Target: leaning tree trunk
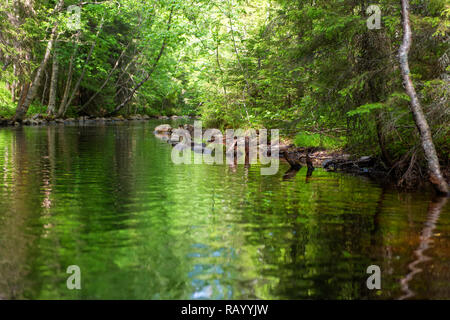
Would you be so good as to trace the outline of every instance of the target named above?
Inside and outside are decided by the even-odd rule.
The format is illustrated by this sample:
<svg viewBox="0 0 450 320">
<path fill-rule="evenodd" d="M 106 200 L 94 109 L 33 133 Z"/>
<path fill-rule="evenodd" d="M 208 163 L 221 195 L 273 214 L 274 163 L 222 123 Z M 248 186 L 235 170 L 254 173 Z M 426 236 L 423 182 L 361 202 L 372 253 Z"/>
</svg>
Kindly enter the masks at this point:
<svg viewBox="0 0 450 320">
<path fill-rule="evenodd" d="M 410 98 L 410 107 L 416 125 L 419 131 L 422 146 L 427 161 L 430 178 L 430 181 L 438 193 L 448 195 L 449 192 L 448 185 L 441 172 L 439 161 L 433 141 L 431 131 L 428 124 L 410 76 L 410 72 L 408 59 L 408 55 L 412 41 L 412 35 L 409 17 L 409 12 L 410 8 L 409 4 L 409 0 L 402 0 L 403 34 L 403 41 L 399 51 L 399 56 L 400 64 L 404 85 L 407 93 Z"/>
<path fill-rule="evenodd" d="M 98 40 L 99 35 L 102 30 L 104 21 L 103 17 L 98 28 L 95 38 L 96 39 L 91 46 L 87 56 L 84 62 L 84 66 L 83 67 L 80 75 L 74 87 L 70 96 L 67 101 L 64 105 L 62 104 L 59 109 L 57 114 L 57 118 L 64 117 L 67 110 L 75 96 L 78 91 L 84 76 L 86 72 L 87 66 L 93 53 L 95 47 L 96 47 Z"/>
<path fill-rule="evenodd" d="M 128 48 L 132 42 L 132 40 L 130 40 L 128 44 L 122 51 L 122 52 L 116 61 L 113 67 L 108 74 L 105 79 L 103 83 L 97 91 L 89 98 L 87 102 L 84 103 L 82 107 L 78 110 L 78 112 L 83 111 L 95 98 L 103 89 L 107 84 L 113 73 L 117 68 L 119 65 L 119 63 Z"/>
<path fill-rule="evenodd" d="M 78 50 L 78 40 L 80 36 L 80 31 L 78 31 L 75 37 L 75 47 L 73 52 L 71 56 L 68 68 L 68 72 L 66 80 L 64 92 L 60 104 L 57 114 L 63 114 L 69 95 L 72 82 L 73 73 L 73 69 L 74 59 L 76 54 Z"/>
<path fill-rule="evenodd" d="M 20 103 L 18 104 L 15 116 L 14 115 L 13 121 L 22 121 L 26 114 L 31 103 L 36 96 L 39 87 L 42 81 L 42 77 L 46 66 L 50 58 L 53 45 L 54 45 L 55 37 L 57 30 L 57 24 L 52 30 L 51 34 L 50 39 L 47 44 L 46 53 L 45 51 L 44 57 L 41 63 L 37 69 L 35 76 L 31 84 L 31 86 L 22 104 Z"/>
<path fill-rule="evenodd" d="M 44 70 L 50 58 L 52 50 L 57 35 L 58 23 L 57 21 L 54 27 L 53 27 L 51 32 L 49 41 L 48 41 L 44 57 L 36 71 L 35 76 L 27 93 L 22 103 L 19 101 L 13 121 L 22 121 L 26 114 L 31 103 L 37 95 L 38 89 L 41 83 Z M 64 0 L 60 0 L 56 5 L 54 11 L 56 13 L 60 11 L 64 4 Z"/>
<path fill-rule="evenodd" d="M 155 70 L 163 54 L 167 44 L 167 37 L 165 37 L 162 43 L 159 53 L 154 62 L 146 77 L 142 80 L 133 88 L 131 92 L 125 99 L 122 103 L 115 107 L 113 111 L 107 114 L 109 116 L 116 114 L 118 112 L 130 102 L 136 92 L 144 83 L 148 81 L 150 77 Z M 173 16 L 174 10 L 174 6 L 172 6 L 167 24 L 167 33 L 169 32 L 171 28 L 171 24 Z"/>
</svg>

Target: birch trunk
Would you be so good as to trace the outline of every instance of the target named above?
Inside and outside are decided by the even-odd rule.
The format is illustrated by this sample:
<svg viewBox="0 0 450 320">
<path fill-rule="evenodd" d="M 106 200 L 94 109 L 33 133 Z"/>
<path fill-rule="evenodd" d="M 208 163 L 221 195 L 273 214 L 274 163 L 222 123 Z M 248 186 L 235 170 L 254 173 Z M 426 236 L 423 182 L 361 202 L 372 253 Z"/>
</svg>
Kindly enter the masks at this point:
<svg viewBox="0 0 450 320">
<path fill-rule="evenodd" d="M 19 100 L 15 116 L 13 117 L 13 121 L 22 121 L 26 114 L 31 103 L 37 95 L 38 89 L 41 83 L 44 70 L 50 58 L 53 46 L 57 35 L 58 23 L 56 23 L 51 32 L 50 36 L 43 59 L 40 64 L 36 71 L 35 76 L 26 95 L 26 96 L 21 104 Z M 60 0 L 55 7 L 54 12 L 58 12 L 64 5 L 64 1 Z"/>
<path fill-rule="evenodd" d="M 52 30 L 51 34 L 50 39 L 47 44 L 46 53 L 45 51 L 44 57 L 36 72 L 35 76 L 31 84 L 31 86 L 22 104 L 19 103 L 17 107 L 16 113 L 12 121 L 22 121 L 26 114 L 31 103 L 36 96 L 39 87 L 42 81 L 44 70 L 50 58 L 51 53 L 53 45 L 54 45 L 55 37 L 57 30 L 57 25 Z"/>
<path fill-rule="evenodd" d="M 431 182 L 435 189 L 439 194 L 448 195 L 449 192 L 448 185 L 441 172 L 439 161 L 433 141 L 431 131 L 428 124 L 410 76 L 410 72 L 408 59 L 408 55 L 412 41 L 412 35 L 409 17 L 410 6 L 409 5 L 409 0 L 401 0 L 402 6 L 403 41 L 399 51 L 399 57 L 402 76 L 405 89 L 410 99 L 410 106 L 413 117 L 420 134 L 421 143 L 427 162 Z"/>
</svg>

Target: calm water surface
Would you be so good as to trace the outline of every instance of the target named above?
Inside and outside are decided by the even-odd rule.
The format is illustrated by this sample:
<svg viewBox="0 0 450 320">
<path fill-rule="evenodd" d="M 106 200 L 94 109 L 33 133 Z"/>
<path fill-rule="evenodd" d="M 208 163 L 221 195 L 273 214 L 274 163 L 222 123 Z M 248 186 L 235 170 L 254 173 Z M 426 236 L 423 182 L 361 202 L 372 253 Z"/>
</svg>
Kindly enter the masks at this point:
<svg viewBox="0 0 450 320">
<path fill-rule="evenodd" d="M 305 167 L 292 179 L 284 180 L 283 175 L 289 166 L 281 164 L 279 174 L 272 176 L 260 176 L 260 166 L 231 168 L 225 165 L 175 165 L 170 160 L 171 147 L 152 135 L 156 122 L 98 126 L 69 126 L 6 128 L 0 129 L 0 299 L 330 299 L 396 299 L 408 293 L 414 298 L 450 298 L 450 203 L 432 203 L 429 193 L 404 193 L 384 188 L 364 178 L 316 170 L 311 178 L 305 179 Z M 382 290 L 369 291 L 366 286 L 367 266 L 379 265 L 382 272 Z M 66 287 L 68 265 L 80 265 L 82 276 L 82 289 L 70 291 Z M 422 262 L 410 266 L 421 252 L 425 257 Z M 407 276 L 415 267 L 423 271 Z"/>
</svg>

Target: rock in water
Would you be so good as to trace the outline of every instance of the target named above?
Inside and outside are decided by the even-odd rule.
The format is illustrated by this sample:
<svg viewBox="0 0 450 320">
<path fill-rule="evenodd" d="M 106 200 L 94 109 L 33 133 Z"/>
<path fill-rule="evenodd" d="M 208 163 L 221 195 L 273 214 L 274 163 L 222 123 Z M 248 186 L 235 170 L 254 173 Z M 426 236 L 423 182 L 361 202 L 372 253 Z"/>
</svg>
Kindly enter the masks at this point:
<svg viewBox="0 0 450 320">
<path fill-rule="evenodd" d="M 160 125 L 155 128 L 155 132 L 158 133 L 170 133 L 172 131 L 172 127 L 171 126 L 167 124 L 162 124 L 164 125 Z"/>
</svg>

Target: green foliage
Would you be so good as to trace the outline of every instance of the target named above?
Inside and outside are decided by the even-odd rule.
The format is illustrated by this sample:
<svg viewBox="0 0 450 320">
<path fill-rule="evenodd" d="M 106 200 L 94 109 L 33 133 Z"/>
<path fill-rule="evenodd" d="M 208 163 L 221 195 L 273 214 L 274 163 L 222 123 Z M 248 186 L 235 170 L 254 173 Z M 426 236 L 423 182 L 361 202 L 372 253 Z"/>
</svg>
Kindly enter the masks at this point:
<svg viewBox="0 0 450 320">
<path fill-rule="evenodd" d="M 192 1 L 172 0 L 150 1 L 121 0 L 83 5 L 80 31 L 68 29 L 68 14 L 63 10 L 59 15 L 53 12 L 54 2 L 33 2 L 33 10 L 21 13 L 18 24 L 8 19 L 8 13 L 14 12 L 15 6 L 0 4 L 2 36 L 0 43 L 0 61 L 6 65 L 7 57 L 14 57 L 13 62 L 2 69 L 1 80 L 10 83 L 17 81 L 22 85 L 29 82 L 43 57 L 51 28 L 59 22 L 58 42 L 53 53 L 60 66 L 57 100 L 57 106 L 61 101 L 73 57 L 73 76 L 68 86 L 73 91 L 76 81 L 83 77 L 65 116 L 81 114 L 104 115 L 131 96 L 130 102 L 120 112 L 124 114 L 143 113 L 150 115 L 199 114 L 207 126 L 220 128 L 253 127 L 281 128 L 291 136 L 301 132 L 294 140 L 298 145 L 319 146 L 330 148 L 344 147 L 354 152 L 380 154 L 382 145 L 395 161 L 418 144 L 418 136 L 408 107 L 409 99 L 404 90 L 397 62 L 401 26 L 400 3 L 395 0 L 379 0 L 382 13 L 382 29 L 368 31 L 366 9 L 370 1 L 335 0 L 302 1 L 270 0 L 208 0 Z M 411 1 L 411 16 L 414 40 L 410 55 L 411 73 L 439 149 L 444 157 L 449 148 L 445 136 L 449 125 L 448 108 L 448 84 L 443 80 L 449 69 L 449 6 L 446 0 Z M 44 113 L 49 99 L 49 89 L 41 85 L 38 95 L 43 105 L 36 103 L 28 111 Z M 0 91 L 5 116 L 11 115 L 12 106 L 8 91 Z M 330 138 L 316 132 L 340 132 L 345 138 Z M 47 84 L 51 73 L 51 62 L 45 68 Z M 78 3 L 74 1 L 65 1 L 65 6 Z"/>
<path fill-rule="evenodd" d="M 337 138 L 317 133 L 312 133 L 305 131 L 296 135 L 294 142 L 296 146 L 301 147 L 322 147 L 326 149 L 337 149 L 341 148 L 345 145 L 346 141 L 345 137 L 341 137 Z"/>
<path fill-rule="evenodd" d="M 371 103 L 367 104 L 360 106 L 354 110 L 347 112 L 347 115 L 350 116 L 359 115 L 367 113 L 369 113 L 374 110 L 383 108 L 384 105 L 381 103 Z"/>
<path fill-rule="evenodd" d="M 15 105 L 12 103 L 12 99 L 10 91 L 6 89 L 5 84 L 1 82 L 0 83 L 0 117 L 9 118 L 14 114 L 15 110 Z"/>
</svg>

